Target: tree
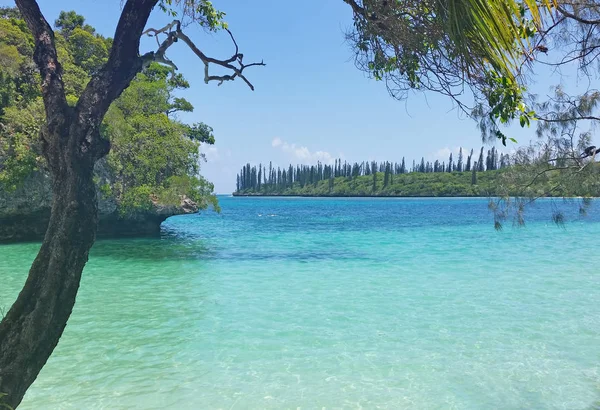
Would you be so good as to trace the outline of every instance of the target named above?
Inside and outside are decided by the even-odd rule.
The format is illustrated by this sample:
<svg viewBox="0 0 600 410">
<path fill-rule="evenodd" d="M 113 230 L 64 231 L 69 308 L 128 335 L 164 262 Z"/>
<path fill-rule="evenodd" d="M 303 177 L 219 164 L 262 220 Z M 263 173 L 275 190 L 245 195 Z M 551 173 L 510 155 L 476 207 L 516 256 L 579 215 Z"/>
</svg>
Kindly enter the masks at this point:
<svg viewBox="0 0 600 410">
<path fill-rule="evenodd" d="M 372 191 L 374 194 L 377 190 L 377 172 L 373 172 L 372 175 L 373 175 L 372 184 Z"/>
<path fill-rule="evenodd" d="M 471 184 L 474 185 L 478 184 L 477 183 L 477 170 L 478 166 L 476 161 L 473 165 L 472 170 Z"/>
<path fill-rule="evenodd" d="M 61 30 L 64 36 L 68 38 L 73 31 L 77 28 L 83 28 L 84 22 L 85 20 L 83 16 L 79 15 L 74 11 L 61 11 L 58 18 L 54 23 L 55 27 Z M 89 30 L 89 32 L 93 33 L 93 30 Z"/>
<path fill-rule="evenodd" d="M 482 146 L 480 153 L 479 158 L 477 162 L 477 171 L 481 172 L 485 171 L 484 158 L 484 149 Z"/>
<path fill-rule="evenodd" d="M 454 154 L 450 153 L 448 166 L 447 167 L 447 172 L 452 172 L 453 170 L 453 155 Z"/>
<path fill-rule="evenodd" d="M 489 1 L 469 0 L 454 1 L 424 0 L 400 0 L 391 2 L 374 0 L 343 0 L 352 7 L 355 21 L 354 30 L 348 34 L 348 39 L 355 47 L 356 65 L 377 80 L 384 80 L 389 92 L 394 98 L 405 99 L 411 90 L 424 90 L 436 92 L 451 97 L 466 114 L 471 115 L 471 109 L 461 100 L 465 86 L 469 87 L 476 102 L 486 103 L 489 108 L 487 118 L 494 126 L 497 119 L 504 123 L 515 118 L 528 123 L 533 114 L 523 110 L 519 72 L 523 64 L 523 54 L 530 58 L 538 49 L 532 48 L 530 40 L 543 24 L 540 10 L 549 9 L 554 1 L 544 0 L 538 3 L 534 0 L 526 0 L 521 3 L 514 0 Z M 487 127 L 494 129 L 494 135 L 506 143 L 507 137 L 497 131 L 497 127 Z"/>
<path fill-rule="evenodd" d="M 0 392 L 6 394 L 5 401 L 9 406 L 16 407 L 58 343 L 74 305 L 82 271 L 95 238 L 97 222 L 97 206 L 93 172 L 94 164 L 109 153 L 110 145 L 101 135 L 100 125 L 111 104 L 129 85 L 136 75 L 154 61 L 176 68 L 164 53 L 178 40 L 186 43 L 205 65 L 205 81 L 227 81 L 240 78 L 253 88 L 243 72 L 246 67 L 263 63 L 244 64 L 237 47 L 232 57 L 223 60 L 207 57 L 182 30 L 182 24 L 177 20 L 163 29 L 149 29 L 147 33 L 163 39 L 156 51 L 140 55 L 139 42 L 151 11 L 157 4 L 164 9 L 180 4 L 184 17 L 213 30 L 224 26 L 222 13 L 218 12 L 206 1 L 129 0 L 124 4 L 107 60 L 94 74 L 83 90 L 79 99 L 72 105 L 68 103 L 62 77 L 63 67 L 58 56 L 54 33 L 34 0 L 16 0 L 16 4 L 35 40 L 34 60 L 42 79 L 41 85 L 46 121 L 40 132 L 44 156 L 52 177 L 53 200 L 49 225 L 40 250 L 30 270 L 28 278 L 17 299 L 0 323 Z M 76 30 L 80 20 L 63 15 L 58 24 Z M 214 64 L 229 70 L 233 74 L 209 75 L 209 66 Z"/>
<path fill-rule="evenodd" d="M 261 189 L 262 171 L 262 164 L 259 164 L 259 168 L 257 178 L 257 190 L 260 191 Z"/>
<path fill-rule="evenodd" d="M 521 104 L 525 112 L 530 111 L 535 114 L 538 140 L 517 150 L 509 159 L 514 166 L 504 173 L 503 185 L 508 190 L 522 189 L 526 197 L 519 200 L 501 198 L 493 207 L 496 211 L 496 227 L 500 226 L 507 215 L 514 216 L 518 222 L 522 222 L 524 209 L 541 197 L 566 195 L 595 197 L 600 195 L 600 189 L 594 157 L 586 154 L 586 150 L 595 146 L 592 141 L 593 131 L 600 121 L 600 93 L 593 78 L 597 72 L 597 63 L 600 50 L 597 46 L 600 37 L 598 31 L 600 12 L 597 1 L 584 0 L 576 2 L 566 1 L 556 2 L 552 12 L 546 15 L 546 29 L 538 32 L 532 39 L 532 51 L 521 58 L 525 63 L 519 83 L 522 93 Z M 528 87 L 526 78 L 537 69 L 538 62 L 551 68 L 554 76 L 559 76 L 550 94 L 535 95 Z M 494 138 L 500 129 L 488 118 L 494 107 L 477 106 L 475 112 L 485 138 Z M 571 86 L 572 81 L 564 81 L 561 72 L 572 72 L 579 78 L 587 78 L 589 85 L 582 90 Z M 568 201 L 579 204 L 581 213 L 585 214 L 589 201 L 587 197 L 576 201 Z M 553 181 L 544 191 L 530 189 L 544 180 Z M 554 212 L 552 219 L 559 222 L 565 220 L 559 211 Z M 528 119 L 517 117 L 522 125 L 529 125 Z M 500 167 L 509 162 L 500 155 Z M 554 204 L 553 208 L 558 209 L 561 205 Z M 508 117 L 506 123 L 510 124 L 512 119 Z M 502 93 L 494 93 L 496 98 Z M 519 169 L 519 176 L 514 170 Z"/>
<path fill-rule="evenodd" d="M 457 162 L 456 169 L 458 172 L 462 172 L 463 170 L 463 155 L 462 146 L 459 150 L 458 160 Z"/>
<path fill-rule="evenodd" d="M 468 156 L 466 165 L 465 170 L 465 171 L 469 172 L 471 169 L 471 164 L 473 152 L 473 149 L 471 149 L 470 154 Z"/>
<path fill-rule="evenodd" d="M 383 186 L 384 188 L 388 186 L 389 184 L 389 179 L 390 175 L 389 164 L 388 162 L 385 163 L 384 174 L 384 179 Z"/>
</svg>

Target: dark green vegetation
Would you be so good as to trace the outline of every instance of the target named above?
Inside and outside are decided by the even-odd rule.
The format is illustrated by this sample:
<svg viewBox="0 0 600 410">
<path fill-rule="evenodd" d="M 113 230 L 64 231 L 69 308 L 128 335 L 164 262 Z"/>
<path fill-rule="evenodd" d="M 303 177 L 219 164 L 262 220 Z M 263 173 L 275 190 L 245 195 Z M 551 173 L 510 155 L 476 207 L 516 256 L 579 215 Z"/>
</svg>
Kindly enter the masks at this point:
<svg viewBox="0 0 600 410">
<path fill-rule="evenodd" d="M 350 164 L 336 159 L 334 165 L 323 164 L 290 166 L 286 169 L 270 167 L 245 165 L 237 177 L 237 188 L 234 195 L 311 196 L 368 196 L 435 197 L 476 196 L 505 198 L 512 197 L 522 197 L 531 200 L 541 197 L 600 197 L 599 165 L 589 163 L 575 175 L 551 168 L 541 168 L 533 163 L 523 164 L 522 149 L 511 159 L 508 154 L 501 154 L 493 148 L 485 153 L 482 147 L 478 154 L 471 151 L 464 160 L 462 148 L 455 161 L 451 153 L 448 162 L 427 162 L 422 158 L 419 164 L 413 161 L 411 168 L 407 167 L 404 157 L 400 163 L 384 162 L 366 162 Z"/>
<path fill-rule="evenodd" d="M 111 153 L 96 165 L 95 182 L 102 197 L 116 199 L 121 213 L 148 209 L 155 205 L 179 205 L 183 197 L 191 198 L 202 209 L 210 205 L 217 206 L 212 185 L 198 174 L 201 157 L 199 147 L 201 143 L 214 144 L 212 129 L 203 123 L 188 125 L 177 120 L 177 112 L 192 112 L 193 106 L 185 99 L 175 97 L 174 92 L 190 87 L 181 74 L 173 74 L 168 67 L 152 63 L 134 78 L 131 84 L 109 108 L 101 127 L 101 136 L 111 142 Z M 16 189 L 28 176 L 37 171 L 45 172 L 47 165 L 43 155 L 39 135 L 44 119 L 44 107 L 40 86 L 40 76 L 33 61 L 34 43 L 32 35 L 16 9 L 1 9 L 0 14 L 0 188 L 9 192 Z M 57 52 L 64 71 L 63 78 L 68 105 L 74 106 L 91 78 L 107 61 L 112 40 L 96 33 L 93 27 L 86 24 L 84 17 L 72 12 L 62 12 L 55 22 Z"/>
<path fill-rule="evenodd" d="M 261 187 L 260 191 L 250 189 L 234 193 L 234 195 L 331 196 L 392 196 L 415 197 L 421 196 L 434 197 L 463 196 L 496 196 L 498 179 L 502 171 L 493 171 L 477 172 L 477 184 L 471 184 L 472 173 L 455 171 L 451 173 L 425 173 L 413 172 L 388 176 L 387 185 L 385 172 L 355 177 L 337 177 L 306 184 L 298 182 L 283 188 L 276 186 L 272 190 L 270 185 Z"/>
<path fill-rule="evenodd" d="M 432 163 L 421 159 L 420 163 L 413 162 L 411 167 L 407 166 L 404 158 L 399 162 L 366 162 L 350 164 L 336 159 L 334 165 L 323 164 L 290 166 L 286 169 L 274 169 L 270 163 L 268 169 L 260 164 L 258 169 L 247 164 L 237 177 L 237 186 L 236 195 L 295 195 L 318 196 L 484 196 L 495 195 L 498 191 L 498 177 L 509 164 L 509 157 L 492 148 L 485 153 L 483 147 L 477 154 L 472 150 L 464 157 L 462 147 L 456 160 L 451 153 L 447 163 L 436 161 Z"/>
</svg>

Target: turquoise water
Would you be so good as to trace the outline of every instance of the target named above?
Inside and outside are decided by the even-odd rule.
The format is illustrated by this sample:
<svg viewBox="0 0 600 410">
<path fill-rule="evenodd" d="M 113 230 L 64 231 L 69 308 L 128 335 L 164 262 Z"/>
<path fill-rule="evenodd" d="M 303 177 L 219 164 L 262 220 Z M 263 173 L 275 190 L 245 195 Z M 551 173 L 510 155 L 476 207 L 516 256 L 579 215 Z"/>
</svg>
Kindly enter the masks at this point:
<svg viewBox="0 0 600 410">
<path fill-rule="evenodd" d="M 600 209 L 595 207 L 587 219 L 572 218 L 563 229 L 549 222 L 554 203 L 542 202 L 529 211 L 527 228 L 495 232 L 485 199 L 305 199 L 221 198 L 222 215 L 209 213 L 171 218 L 165 222 L 161 239 L 101 240 L 94 246 L 73 315 L 58 347 L 23 401 L 22 409 L 199 409 L 295 408 L 486 409 L 590 409 L 600 401 L 600 276 L 598 272 L 600 241 Z M 0 245 L 0 306 L 8 307 L 18 293 L 39 244 Z"/>
</svg>

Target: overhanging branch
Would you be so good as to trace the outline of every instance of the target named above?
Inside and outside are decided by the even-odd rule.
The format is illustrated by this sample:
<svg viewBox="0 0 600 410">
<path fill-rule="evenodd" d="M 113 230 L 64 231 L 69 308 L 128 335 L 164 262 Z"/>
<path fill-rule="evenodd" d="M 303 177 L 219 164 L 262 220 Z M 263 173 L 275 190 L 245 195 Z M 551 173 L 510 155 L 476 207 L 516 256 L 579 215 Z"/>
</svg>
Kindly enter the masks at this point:
<svg viewBox="0 0 600 410">
<path fill-rule="evenodd" d="M 218 59 L 208 56 L 198 48 L 194 42 L 182 31 L 180 21 L 176 20 L 160 29 L 149 28 L 142 33 L 156 38 L 159 46 L 156 52 L 147 53 L 144 57 L 146 64 L 155 61 L 169 66 L 177 71 L 177 66 L 170 60 L 166 57 L 165 53 L 169 47 L 180 39 L 189 47 L 204 64 L 204 82 L 217 81 L 219 86 L 225 81 L 232 81 L 239 77 L 248 85 L 251 90 L 254 90 L 254 86 L 246 77 L 243 72 L 246 68 L 256 66 L 263 66 L 267 65 L 263 61 L 246 64 L 243 61 L 244 55 L 239 52 L 239 48 L 232 33 L 227 30 L 235 47 L 235 51 L 233 55 L 226 59 Z M 209 68 L 211 64 L 220 66 L 232 72 L 232 74 L 218 75 L 210 75 Z M 162 42 L 158 40 L 161 35 L 166 36 Z"/>
</svg>

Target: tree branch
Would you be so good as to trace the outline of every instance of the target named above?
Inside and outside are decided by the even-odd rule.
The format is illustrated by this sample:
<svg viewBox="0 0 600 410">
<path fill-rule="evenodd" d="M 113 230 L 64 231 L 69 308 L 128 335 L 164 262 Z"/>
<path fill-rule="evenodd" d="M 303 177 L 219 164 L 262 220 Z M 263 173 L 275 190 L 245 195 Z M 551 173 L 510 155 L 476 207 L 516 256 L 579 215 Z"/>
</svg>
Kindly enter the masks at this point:
<svg viewBox="0 0 600 410">
<path fill-rule="evenodd" d="M 354 13 L 354 14 L 359 15 L 364 17 L 364 8 L 363 8 L 356 3 L 356 1 L 352 0 L 342 0 L 345 2 L 349 5 L 350 5 Z"/>
<path fill-rule="evenodd" d="M 248 85 L 251 90 L 254 90 L 254 86 L 245 76 L 243 72 L 246 68 L 254 66 L 263 66 L 267 65 L 263 61 L 246 64 L 243 63 L 243 54 L 239 52 L 239 48 L 232 33 L 227 30 L 235 47 L 235 51 L 233 55 L 226 59 L 222 60 L 210 57 L 203 53 L 187 35 L 182 31 L 180 22 L 176 20 L 160 29 L 149 28 L 142 33 L 156 37 L 162 34 L 167 36 L 162 42 L 159 42 L 159 47 L 157 51 L 153 53 L 149 53 L 144 56 L 145 64 L 155 61 L 168 65 L 177 70 L 177 68 L 165 55 L 168 48 L 175 42 L 180 39 L 197 55 L 204 64 L 204 82 L 217 81 L 219 86 L 225 81 L 232 81 L 239 77 Z M 233 74 L 219 75 L 210 75 L 209 68 L 211 64 L 220 66 L 233 72 Z"/>
<path fill-rule="evenodd" d="M 68 106 L 66 100 L 64 88 L 64 84 L 62 80 L 62 67 L 58 60 L 54 39 L 54 34 L 49 24 L 42 14 L 36 0 L 16 0 L 16 4 L 34 37 L 35 43 L 34 60 L 40 72 L 42 80 L 41 86 L 46 112 L 47 125 L 50 129 L 60 126 L 64 120 L 63 116 Z M 61 118 L 56 114 L 60 113 Z"/>
<path fill-rule="evenodd" d="M 539 116 L 537 118 L 538 120 L 551 123 L 556 122 L 558 123 L 562 123 L 570 121 L 587 120 L 596 121 L 600 120 L 600 117 L 595 116 L 591 115 L 584 115 L 580 116 L 576 116 L 567 118 L 550 118 Z"/>
<path fill-rule="evenodd" d="M 84 145 L 94 145 L 94 139 L 101 144 L 101 150 L 108 152 L 108 146 L 97 137 L 92 136 L 97 133 L 101 120 L 111 104 L 130 83 L 135 76 L 143 67 L 143 60 L 139 54 L 139 46 L 142 33 L 151 12 L 159 0 L 127 0 L 120 17 L 116 30 L 108 61 L 98 74 L 93 76 L 80 98 L 76 107 L 76 116 L 81 124 L 87 123 L 90 129 L 87 133 L 87 141 L 82 141 Z M 98 152 L 101 157 L 104 152 Z"/>
<path fill-rule="evenodd" d="M 566 17 L 573 19 L 583 24 L 587 24 L 594 25 L 600 24 L 600 19 L 591 19 L 593 20 L 583 18 L 575 14 L 570 12 L 563 7 L 559 4 L 557 2 L 556 6 L 556 10 Z"/>
</svg>

